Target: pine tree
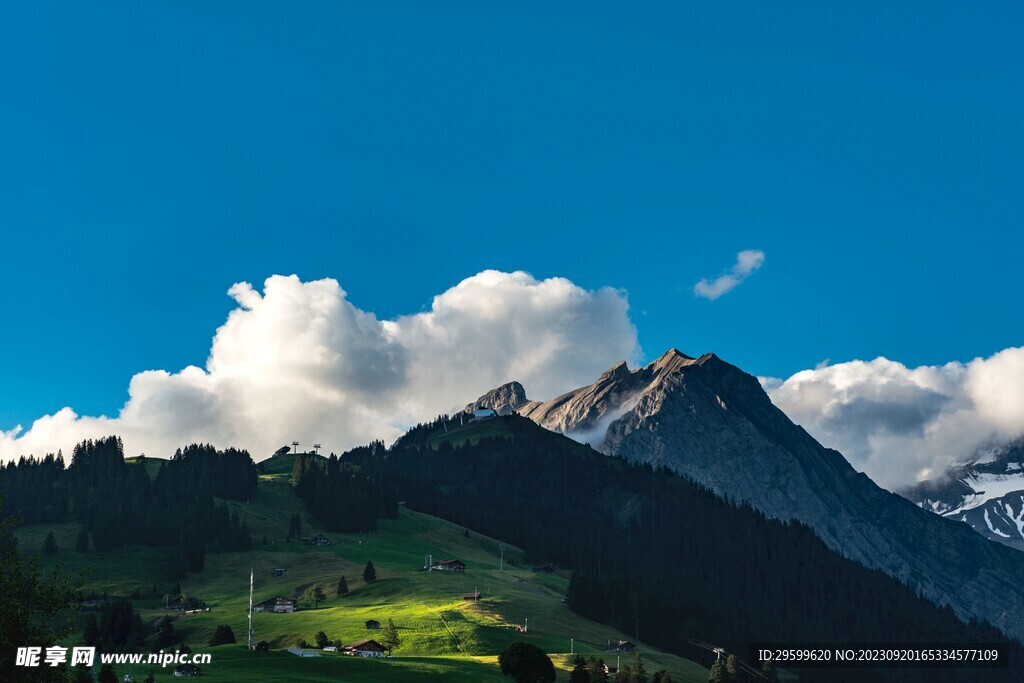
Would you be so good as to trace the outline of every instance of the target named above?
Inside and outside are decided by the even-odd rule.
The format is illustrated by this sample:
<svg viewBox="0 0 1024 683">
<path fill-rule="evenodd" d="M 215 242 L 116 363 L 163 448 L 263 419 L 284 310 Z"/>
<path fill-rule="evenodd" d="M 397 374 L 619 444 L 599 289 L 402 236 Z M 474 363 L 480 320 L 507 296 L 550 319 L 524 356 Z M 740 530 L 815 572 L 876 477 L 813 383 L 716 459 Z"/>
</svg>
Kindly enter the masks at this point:
<svg viewBox="0 0 1024 683">
<path fill-rule="evenodd" d="M 310 586 L 306 591 L 303 596 L 305 600 L 310 601 L 314 603 L 314 608 L 318 607 L 319 602 L 326 600 L 326 595 L 323 590 L 321 584 L 317 583 Z"/>
<path fill-rule="evenodd" d="M 667 669 L 662 669 L 654 673 L 652 679 L 652 683 L 672 683 L 672 679 L 670 674 Z"/>
<path fill-rule="evenodd" d="M 320 631 L 316 633 L 314 638 L 317 648 L 322 649 L 326 647 L 330 644 L 330 640 L 324 631 Z"/>
<path fill-rule="evenodd" d="M 117 677 L 111 665 L 109 664 L 103 664 L 99 670 L 99 674 L 97 679 L 98 683 L 117 683 Z"/>
<path fill-rule="evenodd" d="M 381 644 L 387 647 L 389 653 L 400 645 L 400 636 L 396 626 L 390 616 L 381 632 Z"/>
<path fill-rule="evenodd" d="M 89 549 L 89 534 L 84 524 L 80 529 L 76 538 L 76 543 L 75 547 L 78 552 L 86 553 Z"/>
<path fill-rule="evenodd" d="M 376 571 L 372 561 L 368 561 L 364 568 L 363 574 L 363 578 L 366 583 L 370 583 L 376 580 Z"/>
<path fill-rule="evenodd" d="M 636 653 L 632 667 L 629 683 L 648 683 L 646 671 L 640 654 Z"/>
<path fill-rule="evenodd" d="M 217 626 L 213 635 L 210 641 L 210 646 L 216 646 L 224 644 L 233 644 L 237 642 L 233 631 L 229 625 L 222 624 Z"/>
<path fill-rule="evenodd" d="M 709 683 L 728 683 L 728 678 L 725 665 L 725 661 L 721 659 L 717 659 L 712 666 L 710 670 Z"/>
<path fill-rule="evenodd" d="M 99 636 L 99 627 L 95 615 L 89 614 L 86 620 L 84 630 L 84 635 L 83 639 L 86 646 L 94 647 L 98 644 Z"/>
<path fill-rule="evenodd" d="M 587 662 L 587 670 L 590 677 L 589 679 L 590 683 L 608 683 L 608 677 L 603 660 L 590 656 Z"/>
<path fill-rule="evenodd" d="M 577 655 L 574 661 L 574 665 L 570 675 L 570 683 L 590 683 L 591 678 L 586 666 L 586 661 L 582 656 Z"/>
<path fill-rule="evenodd" d="M 725 666 L 726 670 L 727 680 L 731 683 L 737 683 L 739 680 L 739 675 L 735 655 L 731 654 L 727 657 Z"/>
<path fill-rule="evenodd" d="M 339 597 L 348 593 L 349 591 L 347 584 L 346 576 L 342 576 L 339 580 L 337 588 L 337 594 Z"/>
<path fill-rule="evenodd" d="M 286 541 L 301 536 L 302 530 L 301 519 L 298 513 L 294 513 L 289 520 L 289 527 Z"/>
<path fill-rule="evenodd" d="M 43 555 L 48 556 L 54 555 L 59 551 L 52 531 L 50 531 L 43 542 L 41 551 Z"/>
</svg>

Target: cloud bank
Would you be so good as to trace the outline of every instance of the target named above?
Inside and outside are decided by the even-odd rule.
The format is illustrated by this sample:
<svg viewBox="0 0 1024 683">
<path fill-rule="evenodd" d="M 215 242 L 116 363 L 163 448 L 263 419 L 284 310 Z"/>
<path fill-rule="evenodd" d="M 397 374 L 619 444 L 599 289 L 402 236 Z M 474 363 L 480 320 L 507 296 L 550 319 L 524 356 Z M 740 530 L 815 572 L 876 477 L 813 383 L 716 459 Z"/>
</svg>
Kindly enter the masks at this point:
<svg viewBox="0 0 1024 683">
<path fill-rule="evenodd" d="M 66 455 L 79 440 L 113 434 L 122 435 L 127 452 L 169 457 L 177 447 L 196 441 L 246 448 L 259 460 L 294 439 L 307 446 L 315 441 L 336 452 L 379 438 L 391 441 L 413 424 L 461 406 L 489 389 L 516 378 L 538 395 L 549 396 L 585 384 L 620 359 L 637 360 L 640 354 L 636 330 L 628 318 L 628 300 L 623 292 L 608 288 L 590 292 L 563 278 L 537 280 L 525 272 L 484 271 L 435 296 L 429 311 L 385 321 L 353 305 L 337 281 L 329 279 L 303 283 L 297 276 L 272 276 L 265 281 L 262 293 L 246 282 L 233 285 L 228 293 L 238 304 L 215 334 L 205 368 L 190 366 L 178 372 L 154 370 L 137 373 L 129 383 L 129 400 L 115 417 L 78 416 L 70 407 L 36 420 L 29 429 L 0 432 L 0 459 L 65 450 Z"/>
<path fill-rule="evenodd" d="M 761 379 L 773 402 L 824 444 L 842 452 L 852 464 L 880 484 L 894 489 L 940 475 L 951 464 L 969 459 L 980 449 L 1004 443 L 1024 432 L 1024 347 L 1006 349 L 987 358 L 979 358 L 969 362 L 911 368 L 884 358 L 867 361 L 853 361 L 800 372 L 785 380 Z"/>
<path fill-rule="evenodd" d="M 744 250 L 737 254 L 736 262 L 730 270 L 711 281 L 703 278 L 694 285 L 694 292 L 696 296 L 711 300 L 715 300 L 729 292 L 740 284 L 763 265 L 765 258 L 764 252 L 759 250 Z"/>
</svg>

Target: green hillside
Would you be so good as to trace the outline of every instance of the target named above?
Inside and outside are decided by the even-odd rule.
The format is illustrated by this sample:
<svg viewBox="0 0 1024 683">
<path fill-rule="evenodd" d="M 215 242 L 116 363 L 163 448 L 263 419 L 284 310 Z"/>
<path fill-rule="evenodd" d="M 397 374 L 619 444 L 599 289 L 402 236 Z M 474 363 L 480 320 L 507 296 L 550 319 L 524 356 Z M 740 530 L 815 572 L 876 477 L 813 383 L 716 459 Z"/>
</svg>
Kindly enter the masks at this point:
<svg viewBox="0 0 1024 683">
<path fill-rule="evenodd" d="M 150 478 L 155 478 L 159 470 L 161 465 L 165 460 L 161 458 L 157 458 L 144 456 L 136 456 L 134 457 L 126 457 L 125 462 L 129 464 L 137 465 L 141 464 L 143 466 Z"/>
<path fill-rule="evenodd" d="M 310 455 L 308 454 L 297 454 L 289 452 L 288 453 L 276 454 L 267 459 L 262 461 L 257 465 L 258 469 L 261 474 L 291 474 L 294 463 L 298 455 Z"/>
<path fill-rule="evenodd" d="M 181 583 L 182 594 L 204 601 L 210 611 L 188 616 L 177 614 L 174 623 L 192 649 L 211 652 L 214 661 L 203 669 L 203 678 L 215 681 L 263 680 L 270 681 L 415 681 L 442 680 L 482 682 L 504 680 L 495 663 L 497 654 L 511 642 L 522 637 L 546 650 L 563 670 L 558 680 L 565 680 L 571 638 L 575 653 L 600 653 L 608 639 L 633 639 L 630 635 L 579 617 L 560 602 L 568 582 L 568 572 L 534 573 L 519 549 L 506 546 L 504 571 L 499 571 L 500 543 L 434 517 L 403 509 L 396 520 L 382 520 L 377 534 L 339 534 L 324 532 L 334 543 L 321 548 L 285 539 L 290 515 L 301 513 L 304 536 L 322 532 L 306 514 L 284 473 L 261 475 L 259 492 L 252 504 L 229 503 L 249 524 L 255 546 L 253 551 L 207 555 L 204 571 L 190 575 Z M 171 591 L 165 570 L 171 548 L 136 547 L 82 554 L 73 550 L 78 524 L 28 526 L 18 531 L 19 542 L 27 549 L 37 549 L 48 531 L 53 531 L 61 552 L 43 566 L 59 562 L 69 569 L 89 572 L 85 590 L 114 595 L 142 595 L 133 601 L 145 621 L 155 622 L 167 613 L 160 598 L 153 595 Z M 299 599 L 310 584 L 321 583 L 329 598 L 316 609 L 302 602 L 295 614 L 255 614 L 255 639 L 269 641 L 272 653 L 247 653 L 243 644 L 208 647 L 207 642 L 218 624 L 229 624 L 241 644 L 245 641 L 250 567 L 255 571 L 255 601 L 280 595 Z M 380 636 L 363 624 L 371 618 L 383 622 L 390 618 L 397 624 L 402 642 L 390 660 L 368 661 L 325 652 L 321 658 L 298 658 L 285 651 L 303 637 L 311 643 L 318 630 L 345 642 Z M 676 681 L 707 681 L 707 670 L 692 662 L 641 646 L 647 669 L 668 668 Z M 422 567 L 426 556 L 465 561 L 466 573 L 425 572 Z M 375 564 L 378 579 L 368 585 L 361 577 L 367 560 Z M 335 593 L 340 576 L 346 576 L 350 594 L 338 598 Z M 480 602 L 463 601 L 463 593 L 482 592 Z M 170 669 L 156 670 L 157 680 L 171 679 Z M 136 681 L 144 678 L 148 667 L 135 666 Z M 528 634 L 519 634 L 513 627 L 528 622 Z M 274 577 L 275 566 L 288 569 L 284 576 Z"/>
</svg>

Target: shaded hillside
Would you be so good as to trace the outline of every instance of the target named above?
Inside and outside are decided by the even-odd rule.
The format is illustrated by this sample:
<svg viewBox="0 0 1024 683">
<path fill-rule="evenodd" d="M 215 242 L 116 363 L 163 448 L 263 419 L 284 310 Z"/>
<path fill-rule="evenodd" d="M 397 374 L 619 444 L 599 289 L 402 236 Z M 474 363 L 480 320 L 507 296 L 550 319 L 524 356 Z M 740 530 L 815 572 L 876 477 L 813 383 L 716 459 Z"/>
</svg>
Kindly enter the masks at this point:
<svg viewBox="0 0 1024 683">
<path fill-rule="evenodd" d="M 65 571 L 88 571 L 87 595 L 128 596 L 147 626 L 154 627 L 169 613 L 175 629 L 194 650 L 213 653 L 213 664 L 203 668 L 202 681 L 354 681 L 384 681 L 476 683 L 504 680 L 494 662 L 503 648 L 522 636 L 511 626 L 530 620 L 529 639 L 551 653 L 560 667 L 567 666 L 571 638 L 576 651 L 599 656 L 606 641 L 630 637 L 618 629 L 582 617 L 562 603 L 570 573 L 557 567 L 552 573 L 535 573 L 519 548 L 441 519 L 405 509 L 395 519 L 382 519 L 376 533 L 335 533 L 316 523 L 284 475 L 261 476 L 256 496 L 249 503 L 229 502 L 230 509 L 243 515 L 256 539 L 266 538 L 249 551 L 209 553 L 202 571 L 185 576 L 179 583 L 181 593 L 209 607 L 209 612 L 186 615 L 165 609 L 163 594 L 170 592 L 175 581 L 164 579 L 168 548 L 132 547 L 84 553 L 73 550 L 78 524 L 31 525 L 16 531 L 22 547 L 36 549 L 52 530 L 60 548 L 58 555 L 43 560 L 46 569 L 60 565 Z M 316 659 L 299 659 L 284 651 L 302 638 L 312 642 L 318 630 L 346 643 L 380 634 L 366 629 L 366 620 L 395 620 L 403 641 L 389 661 L 369 661 L 327 653 Z M 255 572 L 256 602 L 279 595 L 299 599 L 299 610 L 293 614 L 255 614 L 256 640 L 267 640 L 272 652 L 260 656 L 244 651 L 250 566 Z M 650 669 L 666 667 L 678 683 L 705 683 L 708 670 L 680 657 L 658 652 L 640 640 L 640 649 Z M 285 538 L 290 518 L 296 515 L 303 517 L 303 535 L 326 534 L 333 544 L 320 547 Z M 421 569 L 426 556 L 458 558 L 468 566 L 464 573 L 425 572 Z M 230 626 L 240 643 L 210 647 L 206 644 L 221 623 Z M 328 599 L 315 607 L 301 597 L 315 582 L 323 585 Z M 373 583 L 363 580 L 365 562 L 373 561 L 378 573 Z M 345 576 L 349 593 L 336 595 L 340 577 Z M 143 680 L 150 668 L 135 666 L 135 681 Z M 464 593 L 482 592 L 480 602 L 463 600 Z M 156 669 L 157 681 L 170 679 L 169 671 Z M 82 609 L 78 624 L 97 611 Z M 149 636 L 142 650 L 150 650 L 156 634 Z M 76 633 L 66 644 L 80 644 L 81 633 Z M 277 566 L 288 569 L 283 576 L 275 576 Z M 568 673 L 562 670 L 558 681 L 567 681 Z"/>
<path fill-rule="evenodd" d="M 517 543 L 533 558 L 554 559 L 575 569 L 569 592 L 572 608 L 584 615 L 609 622 L 665 648 L 688 654 L 687 636 L 700 637 L 741 653 L 754 641 L 879 642 L 982 642 L 1003 640 L 996 628 L 962 622 L 950 609 L 938 607 L 880 571 L 867 569 L 827 548 L 808 526 L 774 520 L 747 506 L 738 506 L 679 476 L 605 456 L 514 415 L 480 422 L 480 428 L 493 431 L 499 421 L 511 436 L 465 439 L 459 446 L 438 438 L 445 424 L 422 425 L 388 453 L 366 461 L 382 479 L 390 480 L 409 505 Z M 929 681 L 976 680 L 970 672 L 873 670 L 871 680 Z M 805 671 L 804 680 L 865 680 L 862 673 L 822 672 Z M 999 672 L 986 672 L 986 680 L 1014 680 Z"/>
<path fill-rule="evenodd" d="M 521 403 L 519 410 L 541 425 L 598 445 L 602 452 L 633 462 L 672 469 L 723 496 L 751 504 L 772 518 L 797 520 L 811 527 L 829 547 L 865 565 L 886 572 L 940 604 L 949 604 L 961 617 L 988 620 L 1016 638 L 1024 638 L 1024 558 L 1019 553 L 985 539 L 964 525 L 940 518 L 875 485 L 866 475 L 856 472 L 839 452 L 824 447 L 774 405 L 756 378 L 708 353 L 694 359 L 673 349 L 653 363 L 634 371 L 619 363 L 592 384 L 549 401 Z M 1021 509 L 1014 502 L 1014 525 Z"/>
</svg>

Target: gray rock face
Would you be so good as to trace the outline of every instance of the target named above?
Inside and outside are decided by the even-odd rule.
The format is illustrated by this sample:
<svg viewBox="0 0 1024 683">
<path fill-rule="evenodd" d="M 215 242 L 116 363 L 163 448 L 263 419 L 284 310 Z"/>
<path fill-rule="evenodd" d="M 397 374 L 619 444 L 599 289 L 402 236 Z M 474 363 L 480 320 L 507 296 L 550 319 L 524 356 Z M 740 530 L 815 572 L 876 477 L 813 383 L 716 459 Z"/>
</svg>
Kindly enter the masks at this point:
<svg viewBox="0 0 1024 683">
<path fill-rule="evenodd" d="M 591 386 L 580 388 L 550 401 L 525 403 L 518 411 L 546 428 L 575 437 L 599 428 L 601 451 L 632 461 L 665 466 L 731 499 L 749 503 L 774 518 L 799 520 L 811 527 L 831 548 L 869 567 L 878 568 L 920 590 L 936 603 L 950 605 L 961 617 L 974 617 L 991 622 L 1017 638 L 1024 638 L 1024 556 L 1015 550 L 988 541 L 965 525 L 941 518 L 874 484 L 865 474 L 857 473 L 838 452 L 824 447 L 773 405 L 756 378 L 708 353 L 695 359 L 673 349 L 646 367 L 631 372 L 624 364 L 615 365 Z"/>
<path fill-rule="evenodd" d="M 522 385 L 516 381 L 512 381 L 488 392 L 482 396 L 476 401 L 467 405 L 465 409 L 468 412 L 484 409 L 492 409 L 499 415 L 507 415 L 517 410 L 528 403 L 526 393 Z"/>
<path fill-rule="evenodd" d="M 618 363 L 603 374 L 594 384 L 571 391 L 551 400 L 542 402 L 532 401 L 520 408 L 519 413 L 548 429 L 559 433 L 570 434 L 590 431 L 619 416 L 633 404 L 639 396 L 652 387 L 662 378 L 699 361 L 673 349 L 651 364 L 637 371 L 630 371 L 625 362 Z M 601 445 L 602 433 L 596 443 Z"/>
</svg>

